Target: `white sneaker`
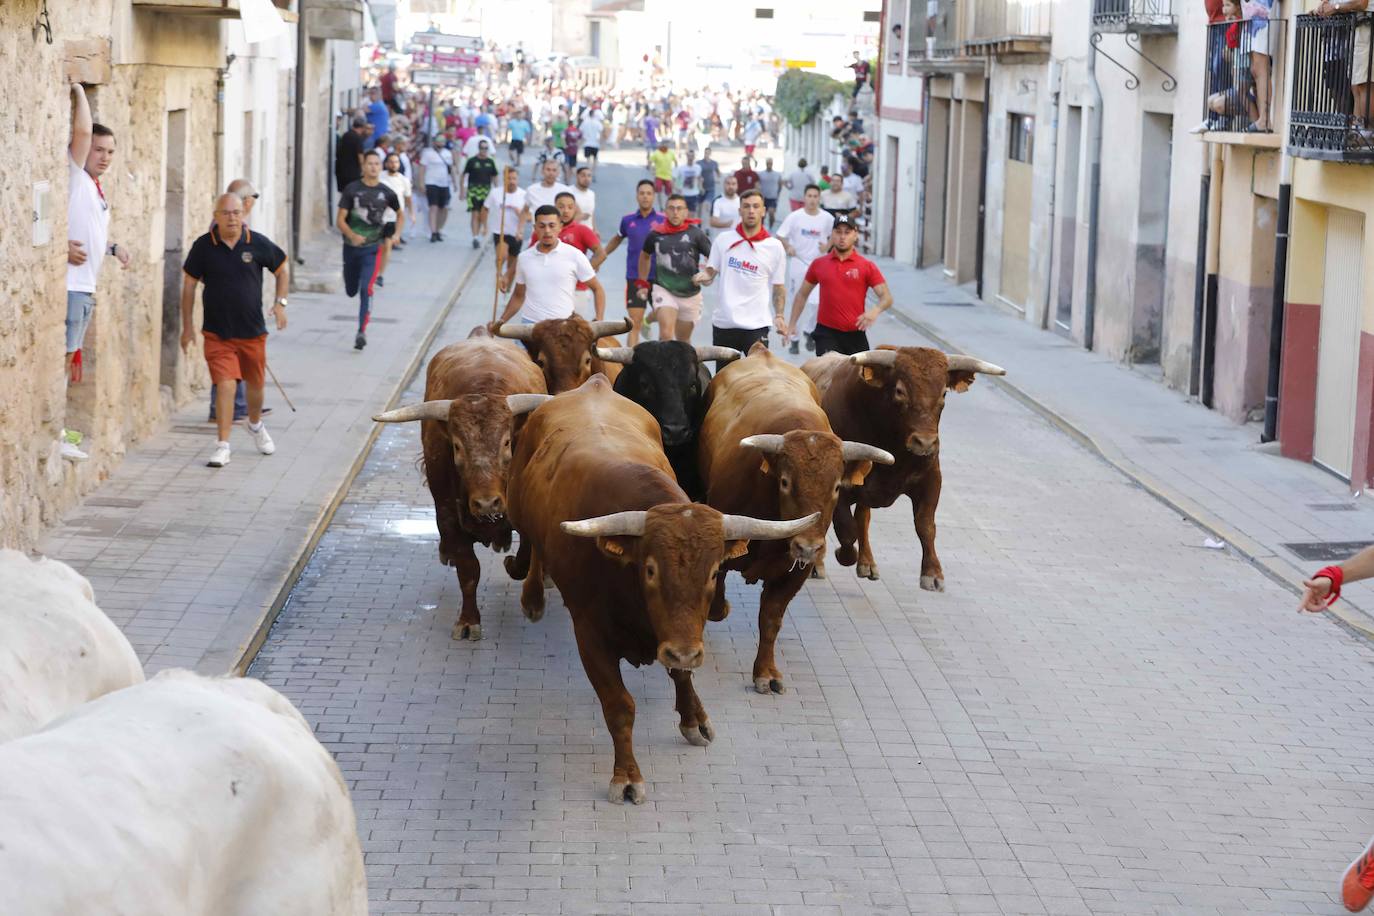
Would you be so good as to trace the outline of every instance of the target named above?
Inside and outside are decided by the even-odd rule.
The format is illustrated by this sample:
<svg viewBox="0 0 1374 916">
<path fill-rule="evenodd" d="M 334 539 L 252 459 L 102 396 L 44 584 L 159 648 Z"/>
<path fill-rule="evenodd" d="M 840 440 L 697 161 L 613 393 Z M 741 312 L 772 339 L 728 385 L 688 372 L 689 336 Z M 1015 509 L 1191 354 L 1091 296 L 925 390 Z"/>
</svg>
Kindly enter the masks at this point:
<svg viewBox="0 0 1374 916">
<path fill-rule="evenodd" d="M 62 441 L 60 445 L 60 451 L 61 457 L 69 461 L 78 462 L 84 461 L 88 459 L 88 454 L 72 443 L 67 441 Z"/>
<path fill-rule="evenodd" d="M 252 425 L 245 421 L 245 424 L 256 445 L 260 453 L 266 455 L 272 455 L 275 451 L 275 446 L 273 441 L 265 428 L 265 424 L 260 421 L 256 430 L 253 429 Z"/>
<path fill-rule="evenodd" d="M 229 442 L 225 441 L 217 441 L 215 449 L 207 463 L 207 466 L 217 468 L 223 467 L 229 463 L 231 459 L 231 450 Z"/>
<path fill-rule="evenodd" d="M 1210 119 L 1206 119 L 1189 129 L 1188 134 L 1198 134 L 1210 131 L 1212 129 Z"/>
</svg>

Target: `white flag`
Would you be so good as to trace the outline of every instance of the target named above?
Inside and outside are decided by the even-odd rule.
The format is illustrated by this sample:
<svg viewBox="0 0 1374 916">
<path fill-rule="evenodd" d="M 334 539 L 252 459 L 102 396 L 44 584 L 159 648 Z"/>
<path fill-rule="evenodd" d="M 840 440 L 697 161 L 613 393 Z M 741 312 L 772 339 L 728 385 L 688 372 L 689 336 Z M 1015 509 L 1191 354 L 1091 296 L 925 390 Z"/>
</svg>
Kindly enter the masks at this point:
<svg viewBox="0 0 1374 916">
<path fill-rule="evenodd" d="M 268 0 L 241 0 L 241 19 L 244 27 L 245 39 L 248 43 L 255 43 L 283 35 L 286 31 L 286 25 L 275 6 Z"/>
</svg>

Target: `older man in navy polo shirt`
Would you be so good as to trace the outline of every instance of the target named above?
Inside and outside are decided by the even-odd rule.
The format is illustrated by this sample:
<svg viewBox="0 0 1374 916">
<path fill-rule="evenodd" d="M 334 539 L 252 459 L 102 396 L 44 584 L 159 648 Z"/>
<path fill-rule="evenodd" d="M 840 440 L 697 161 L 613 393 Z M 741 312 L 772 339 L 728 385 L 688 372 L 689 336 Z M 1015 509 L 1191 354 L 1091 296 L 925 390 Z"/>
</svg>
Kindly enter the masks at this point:
<svg viewBox="0 0 1374 916">
<path fill-rule="evenodd" d="M 261 420 L 266 366 L 265 346 L 267 333 L 262 303 L 262 269 L 272 270 L 277 284 L 273 311 L 278 331 L 286 329 L 288 274 L 285 253 L 261 233 L 252 233 L 245 224 L 243 199 L 227 192 L 216 200 L 213 229 L 196 240 L 185 261 L 181 295 L 182 347 L 187 350 L 195 338 L 193 313 L 196 285 L 203 283 L 203 326 L 204 354 L 217 390 L 216 417 L 218 440 L 207 465 L 218 469 L 230 462 L 229 436 L 232 420 L 235 383 L 241 379 L 246 385 L 248 408 L 248 429 L 260 453 L 270 456 L 276 449 Z"/>
</svg>

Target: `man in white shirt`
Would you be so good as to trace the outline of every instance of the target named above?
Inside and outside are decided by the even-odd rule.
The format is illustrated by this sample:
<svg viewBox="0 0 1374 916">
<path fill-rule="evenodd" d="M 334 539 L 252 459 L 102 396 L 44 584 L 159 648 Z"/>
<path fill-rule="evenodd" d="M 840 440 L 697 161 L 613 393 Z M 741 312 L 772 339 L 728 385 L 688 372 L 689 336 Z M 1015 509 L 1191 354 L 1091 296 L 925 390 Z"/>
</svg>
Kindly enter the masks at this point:
<svg viewBox="0 0 1374 916">
<path fill-rule="evenodd" d="M 700 165 L 696 164 L 696 153 L 694 147 L 688 146 L 686 153 L 686 163 L 675 168 L 674 173 L 674 188 L 685 200 L 690 216 L 696 216 L 700 204 L 702 187 L 702 171 Z"/>
<path fill-rule="evenodd" d="M 820 201 L 821 207 L 837 217 L 841 214 L 851 215 L 858 206 L 858 201 L 855 195 L 844 188 L 833 176 L 831 186 L 826 190 L 821 192 Z"/>
<path fill-rule="evenodd" d="M 746 354 L 756 341 L 767 345 L 770 326 L 786 339 L 785 300 L 784 284 L 786 253 L 781 243 L 770 236 L 763 224 L 766 209 L 762 193 L 752 188 L 739 197 L 740 223 L 714 240 L 707 266 L 692 279 L 699 286 L 711 285 L 718 276 L 721 280 L 719 296 L 713 315 L 712 341 L 714 345 L 732 347 Z"/>
<path fill-rule="evenodd" d="M 592 166 L 580 166 L 576 173 L 576 185 L 571 191 L 579 211 L 576 221 L 585 223 L 590 227 L 594 228 L 594 213 L 596 205 L 596 192 L 590 188 L 592 177 Z"/>
<path fill-rule="evenodd" d="M 724 194 L 712 203 L 710 222 L 714 235 L 719 237 L 740 223 L 740 198 L 737 192 L 738 185 L 735 177 L 731 175 L 724 178 Z"/>
<path fill-rule="evenodd" d="M 807 169 L 807 161 L 804 157 L 798 161 L 797 168 L 786 176 L 784 184 L 788 190 L 791 211 L 795 212 L 803 208 L 805 204 L 805 189 L 816 182 Z"/>
<path fill-rule="evenodd" d="M 841 165 L 842 188 L 852 194 L 858 202 L 862 203 L 865 188 L 863 179 L 854 173 L 848 161 Z"/>
<path fill-rule="evenodd" d="M 789 257 L 787 268 L 787 297 L 793 301 L 811 263 L 828 249 L 835 216 L 820 208 L 820 190 L 817 184 L 808 184 L 804 190 L 803 209 L 789 213 L 778 230 L 777 237 L 782 243 Z M 806 310 L 799 329 L 805 334 L 808 350 L 814 349 L 812 334 L 815 330 L 819 300 L 819 286 L 813 288 L 807 300 Z M 795 336 L 790 341 L 790 352 L 799 353 L 799 338 Z"/>
<path fill-rule="evenodd" d="M 498 282 L 502 282 L 506 272 L 503 266 L 511 259 L 517 257 L 521 249 L 525 224 L 531 219 L 525 191 L 518 187 L 518 170 L 512 166 L 506 166 L 503 171 L 503 183 L 501 187 L 490 192 L 483 203 L 484 208 L 488 211 L 487 224 L 493 231 Z"/>
<path fill-rule="evenodd" d="M 573 189 L 557 180 L 562 171 L 561 163 L 550 159 L 544 161 L 540 168 L 540 181 L 526 188 L 526 200 L 531 212 L 536 211 L 543 206 L 554 206 L 558 193 L 571 193 Z"/>
<path fill-rule="evenodd" d="M 451 198 L 453 161 L 452 153 L 445 148 L 443 136 L 436 134 L 431 145 L 422 152 L 418 163 L 426 192 L 427 210 L 432 242 L 443 241 L 442 229 L 446 221 Z"/>
<path fill-rule="evenodd" d="M 599 151 L 605 130 L 604 116 L 599 108 L 590 108 L 584 115 L 580 123 L 579 128 L 582 134 L 582 152 L 587 161 L 590 168 L 589 179 L 594 177 L 594 173 L 599 157 Z"/>
<path fill-rule="evenodd" d="M 583 282 L 592 293 L 596 321 L 603 319 L 605 304 L 604 290 L 585 254 L 559 239 L 562 223 L 555 206 L 542 206 L 535 211 L 535 229 L 537 241 L 534 247 L 526 250 L 517 260 L 514 291 L 503 312 L 491 326 L 493 333 L 503 324 L 518 314 L 522 323 L 533 324 L 545 320 L 570 318 L 575 312 L 575 289 L 578 282 Z"/>
</svg>

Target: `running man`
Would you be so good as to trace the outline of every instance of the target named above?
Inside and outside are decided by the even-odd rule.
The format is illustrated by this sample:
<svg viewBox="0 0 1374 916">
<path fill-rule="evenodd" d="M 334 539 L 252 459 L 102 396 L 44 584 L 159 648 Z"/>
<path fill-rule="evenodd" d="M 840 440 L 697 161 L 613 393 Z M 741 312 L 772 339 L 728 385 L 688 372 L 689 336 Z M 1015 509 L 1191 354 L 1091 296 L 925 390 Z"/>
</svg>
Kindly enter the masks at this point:
<svg viewBox="0 0 1374 916">
<path fill-rule="evenodd" d="M 592 177 L 592 170 L 590 166 L 585 165 L 578 167 L 576 175 L 576 183 L 571 192 L 576 200 L 579 212 L 576 220 L 586 224 L 594 229 L 594 215 L 596 204 L 596 192 L 590 188 Z"/>
<path fill-rule="evenodd" d="M 394 192 L 404 208 L 411 199 L 412 188 L 409 179 L 400 172 L 400 157 L 393 152 L 384 155 L 383 162 L 384 168 L 379 180 Z M 397 226 L 398 221 L 401 217 L 401 211 L 388 209 L 384 215 L 383 239 L 380 264 L 377 275 L 377 286 L 384 286 L 384 275 L 388 265 L 391 251 L 404 244 Z M 252 208 L 249 198 L 244 198 L 246 219 Z M 411 218 L 407 212 L 405 219 L 408 224 Z"/>
<path fill-rule="evenodd" d="M 543 205 L 535 212 L 535 230 L 537 242 L 517 259 L 514 291 L 503 312 L 490 327 L 495 334 L 503 323 L 518 315 L 522 323 L 533 324 L 543 320 L 568 318 L 575 312 L 575 284 L 583 281 L 593 293 L 595 320 L 603 318 L 605 303 L 604 291 L 587 257 L 571 245 L 562 242 L 558 236 L 562 225 L 556 207 Z"/>
<path fill-rule="evenodd" d="M 859 235 L 852 219 L 847 215 L 838 215 L 835 219 L 830 238 L 830 252 L 812 261 L 794 298 L 788 334 L 795 335 L 799 318 L 814 287 L 819 287 L 820 293 L 817 322 L 813 337 L 817 356 L 833 351 L 851 355 L 871 349 L 865 332 L 894 301 L 879 267 L 854 250 Z M 879 299 L 874 307 L 865 310 L 866 295 L 871 288 Z"/>
<path fill-rule="evenodd" d="M 526 112 L 522 108 L 508 123 L 509 141 L 508 148 L 511 164 L 518 169 L 521 163 L 521 159 L 527 141 L 533 130 L 533 127 Z"/>
<path fill-rule="evenodd" d="M 666 198 L 674 192 L 673 176 L 676 163 L 676 155 L 670 151 L 668 141 L 660 141 L 658 149 L 650 154 L 650 163 L 654 177 L 653 183 L 655 194 L 655 204 L 659 204 L 660 198 L 666 205 Z"/>
<path fill-rule="evenodd" d="M 830 237 L 834 224 L 834 217 L 819 207 L 820 189 L 814 184 L 808 184 L 804 190 L 803 209 L 788 213 L 776 235 L 789 255 L 788 268 L 788 301 L 794 300 L 811 263 L 828 250 Z M 814 350 L 813 333 L 816 327 L 816 316 L 820 298 L 819 289 L 813 289 L 807 300 L 806 308 L 800 329 L 806 340 L 806 350 Z M 799 353 L 799 342 L 796 334 L 792 332 L 788 352 Z"/>
<path fill-rule="evenodd" d="M 594 179 L 594 173 L 599 157 L 599 150 L 605 130 L 604 118 L 599 108 L 591 107 L 583 116 L 580 126 L 584 156 L 590 169 L 589 178 Z M 579 175 L 582 170 L 578 168 Z"/>
<path fill-rule="evenodd" d="M 453 161 L 452 152 L 446 148 L 444 137 L 436 133 L 431 144 L 422 151 L 418 161 L 425 190 L 431 242 L 439 242 L 443 240 L 442 230 L 446 221 L 451 197 Z"/>
<path fill-rule="evenodd" d="M 533 212 L 543 206 L 554 206 L 557 195 L 564 192 L 571 192 L 571 188 L 559 181 L 562 169 L 561 160 L 544 159 L 540 166 L 540 181 L 529 186 L 526 190 L 527 203 Z"/>
<path fill-rule="evenodd" d="M 468 159 L 464 166 L 460 180 L 460 196 L 464 196 L 470 216 L 470 227 L 472 235 L 472 249 L 480 248 L 481 239 L 487 232 L 486 219 L 487 213 L 484 203 L 491 190 L 492 184 L 498 173 L 498 167 L 489 152 L 489 142 L 483 138 L 479 143 L 476 155 Z"/>
<path fill-rule="evenodd" d="M 660 327 L 660 339 L 690 341 L 696 322 L 700 319 L 702 302 L 701 287 L 692 279 L 700 270 L 700 260 L 710 256 L 712 243 L 697 219 L 689 218 L 688 202 L 683 194 L 671 194 L 668 199 L 665 213 L 666 221 L 655 226 L 649 233 L 639 256 L 638 273 L 641 277 L 649 275 L 651 257 L 658 267 L 650 290 L 654 316 Z M 637 280 L 635 285 L 640 286 L 649 281 Z"/>
<path fill-rule="evenodd" d="M 641 277 L 639 270 L 639 255 L 650 231 L 663 219 L 663 215 L 654 209 L 654 183 L 646 179 L 638 181 L 636 192 L 638 210 L 621 218 L 617 234 L 605 248 L 606 257 L 616 251 L 622 242 L 628 241 L 626 260 L 626 311 L 632 323 L 626 339 L 630 348 L 636 345 L 640 336 L 646 307 L 649 303 L 649 286 L 654 278 L 654 265 L 650 265 L 648 276 Z M 636 283 L 641 279 L 645 281 L 643 285 Z M 592 266 L 599 268 L 600 261 Z"/>
<path fill-rule="evenodd" d="M 558 235 L 560 241 L 573 247 L 584 254 L 593 265 L 601 264 L 605 257 L 605 250 L 597 233 L 588 225 L 577 220 L 578 207 L 574 194 L 562 191 L 557 197 L 555 203 L 561 225 Z M 585 316 L 591 312 L 592 295 L 587 284 L 579 280 L 576 285 L 574 294 L 575 308 Z M 501 286 L 502 290 L 509 289 L 515 274 L 515 262 L 511 261 L 505 282 Z M 536 244 L 538 237 L 537 230 L 528 241 L 531 248 Z"/>
<path fill-rule="evenodd" d="M 784 281 L 786 253 L 780 242 L 770 236 L 763 224 L 765 208 L 762 194 L 755 189 L 740 195 L 740 224 L 715 237 L 707 266 L 692 279 L 700 286 L 708 286 L 720 275 L 721 287 L 713 318 L 712 344 L 736 348 L 745 354 L 758 341 L 767 345 L 770 326 L 786 337 L 787 325 L 784 315 L 785 301 Z"/>
<path fill-rule="evenodd" d="M 714 235 L 721 235 L 739 224 L 740 204 L 737 181 L 733 175 L 728 175 L 724 181 L 724 194 L 714 200 L 711 206 L 710 226 L 715 230 Z"/>
<path fill-rule="evenodd" d="M 397 212 L 397 221 L 392 225 L 397 232 L 404 227 L 405 214 L 400 201 L 392 190 L 380 182 L 381 156 L 374 150 L 364 155 L 363 178 L 349 184 L 340 195 L 335 224 L 343 236 L 343 273 L 347 297 L 359 297 L 359 322 L 354 348 L 361 351 L 366 345 L 366 328 L 370 318 L 372 297 L 381 262 L 381 250 L 386 224 L 384 219 L 387 207 Z"/>
<path fill-rule="evenodd" d="M 696 217 L 701 200 L 702 167 L 695 162 L 695 149 L 689 147 L 686 152 L 686 163 L 676 168 L 674 175 L 675 190 L 679 192 L 685 199 L 689 214 Z"/>
<path fill-rule="evenodd" d="M 492 230 L 498 271 L 498 282 L 502 284 L 501 291 L 505 292 L 507 288 L 502 265 L 513 262 L 521 250 L 524 225 L 531 219 L 525 192 L 518 187 L 519 173 L 515 166 L 506 166 L 503 172 L 503 186 L 490 193 L 484 201 L 484 207 L 488 212 L 488 224 Z"/>
<path fill-rule="evenodd" d="M 773 169 L 773 158 L 766 158 L 765 163 L 765 169 L 758 174 L 758 188 L 764 195 L 767 217 L 767 224 L 771 232 L 775 223 L 777 206 L 783 182 L 783 175 Z"/>
</svg>

